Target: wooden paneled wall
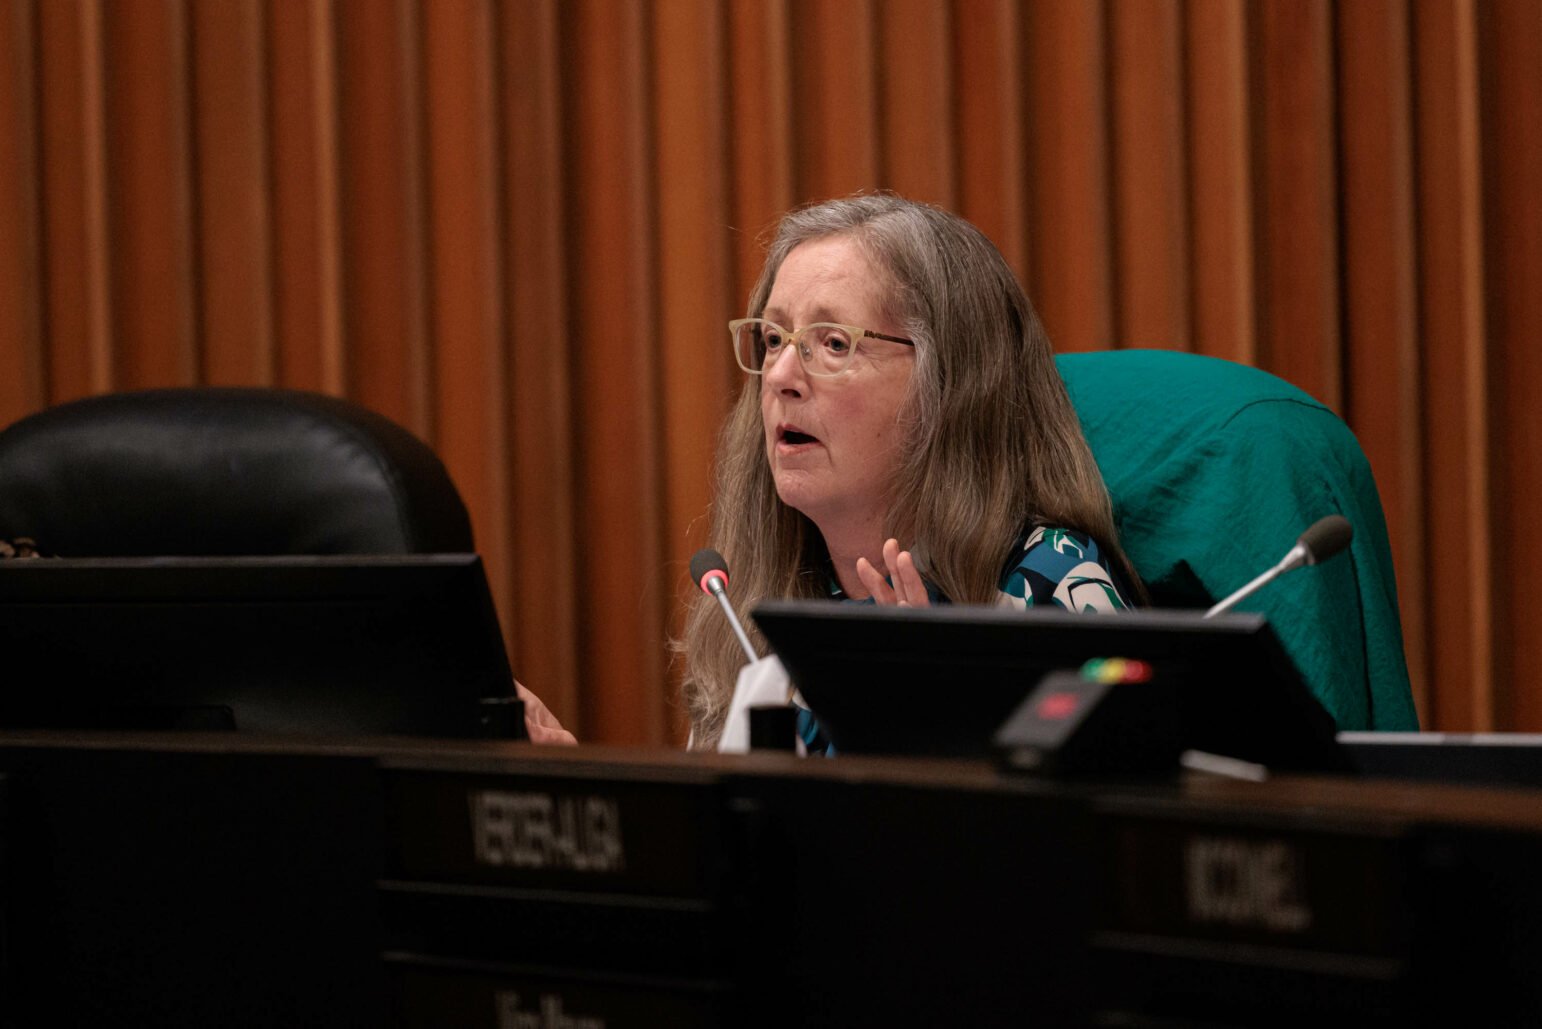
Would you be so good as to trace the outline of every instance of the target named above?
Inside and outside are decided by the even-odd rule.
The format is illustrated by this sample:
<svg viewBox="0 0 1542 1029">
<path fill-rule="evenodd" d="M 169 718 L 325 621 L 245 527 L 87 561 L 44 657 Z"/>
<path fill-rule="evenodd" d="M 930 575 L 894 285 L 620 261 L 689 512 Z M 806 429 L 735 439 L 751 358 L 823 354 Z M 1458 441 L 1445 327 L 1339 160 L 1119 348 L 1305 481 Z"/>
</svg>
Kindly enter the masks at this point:
<svg viewBox="0 0 1542 1029">
<path fill-rule="evenodd" d="M 722 323 L 740 311 L 759 262 L 758 237 L 791 204 L 881 186 L 952 207 L 983 226 L 1023 278 L 1061 349 L 1164 345 L 1256 363 L 1297 383 L 1343 413 L 1372 457 L 1394 539 L 1408 652 L 1426 727 L 1542 730 L 1542 537 L 1534 532 L 1542 450 L 1542 11 L 1536 0 L 408 0 L 0 0 L 0 423 L 82 394 L 169 384 L 278 384 L 347 395 L 405 424 L 437 446 L 469 502 L 519 673 L 586 739 L 653 743 L 681 737 L 665 640 L 677 616 L 686 559 L 703 538 L 715 428 L 737 383 Z"/>
</svg>

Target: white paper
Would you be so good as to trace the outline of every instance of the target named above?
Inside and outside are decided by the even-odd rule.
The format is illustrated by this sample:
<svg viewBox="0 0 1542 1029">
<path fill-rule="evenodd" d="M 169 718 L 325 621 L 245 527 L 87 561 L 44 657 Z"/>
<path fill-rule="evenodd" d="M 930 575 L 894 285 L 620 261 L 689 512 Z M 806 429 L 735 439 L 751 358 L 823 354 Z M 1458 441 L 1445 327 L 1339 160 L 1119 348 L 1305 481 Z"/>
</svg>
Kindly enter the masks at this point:
<svg viewBox="0 0 1542 1029">
<path fill-rule="evenodd" d="M 787 703 L 790 680 L 777 656 L 769 655 L 743 667 L 738 675 L 724 730 L 718 745 L 718 751 L 724 753 L 746 753 L 749 749 L 749 711 L 751 707 L 763 705 L 781 705 Z M 797 740 L 797 749 L 800 754 L 806 753 L 802 741 Z"/>
</svg>

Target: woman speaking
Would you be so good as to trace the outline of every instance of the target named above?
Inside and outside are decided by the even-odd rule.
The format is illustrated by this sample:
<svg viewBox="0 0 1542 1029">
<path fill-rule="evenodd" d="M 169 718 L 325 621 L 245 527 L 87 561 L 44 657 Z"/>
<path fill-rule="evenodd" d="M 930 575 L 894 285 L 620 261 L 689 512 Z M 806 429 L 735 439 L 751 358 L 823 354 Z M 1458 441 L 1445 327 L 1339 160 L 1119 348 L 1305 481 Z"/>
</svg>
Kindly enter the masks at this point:
<svg viewBox="0 0 1542 1029">
<path fill-rule="evenodd" d="M 1051 347 L 1034 309 L 998 250 L 970 223 L 938 208 L 882 193 L 839 199 L 795 210 L 783 217 L 749 301 L 747 317 L 729 323 L 735 357 L 748 376 L 719 440 L 711 541 L 732 566 L 735 602 L 744 610 L 767 598 L 822 598 L 918 606 L 942 602 L 1056 605 L 1073 610 L 1113 611 L 1142 598 L 1142 586 L 1116 539 L 1110 501 L 1052 358 Z M 697 594 L 682 640 L 693 748 L 712 749 L 720 737 L 744 653 L 710 598 Z"/>
</svg>

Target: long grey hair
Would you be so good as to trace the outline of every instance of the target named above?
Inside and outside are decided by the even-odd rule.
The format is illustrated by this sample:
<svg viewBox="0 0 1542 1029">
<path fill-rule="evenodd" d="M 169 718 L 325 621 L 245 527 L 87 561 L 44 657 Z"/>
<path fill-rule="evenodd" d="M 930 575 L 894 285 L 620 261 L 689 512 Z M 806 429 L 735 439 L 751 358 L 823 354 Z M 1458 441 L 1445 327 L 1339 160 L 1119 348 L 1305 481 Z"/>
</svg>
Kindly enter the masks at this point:
<svg viewBox="0 0 1542 1029">
<path fill-rule="evenodd" d="M 998 250 L 977 228 L 952 213 L 886 193 L 836 199 L 793 210 L 780 223 L 748 305 L 748 317 L 761 317 L 782 261 L 802 242 L 833 236 L 851 237 L 887 277 L 888 314 L 917 345 L 909 392 L 895 417 L 904 456 L 890 495 L 885 531 L 914 553 L 925 577 L 955 603 L 991 603 L 998 597 L 998 581 L 1012 545 L 1030 523 L 1077 529 L 1095 537 L 1115 568 L 1144 599 L 1139 579 L 1118 545 L 1109 498 L 1053 360 L 1051 345 L 1033 307 Z M 711 542 L 730 563 L 732 599 L 742 613 L 763 599 L 828 596 L 831 573 L 822 538 L 813 523 L 779 499 L 764 450 L 759 377 L 748 377 L 718 441 Z M 695 749 L 716 747 L 743 654 L 714 601 L 697 593 L 678 646 L 685 659 L 685 691 Z"/>
</svg>

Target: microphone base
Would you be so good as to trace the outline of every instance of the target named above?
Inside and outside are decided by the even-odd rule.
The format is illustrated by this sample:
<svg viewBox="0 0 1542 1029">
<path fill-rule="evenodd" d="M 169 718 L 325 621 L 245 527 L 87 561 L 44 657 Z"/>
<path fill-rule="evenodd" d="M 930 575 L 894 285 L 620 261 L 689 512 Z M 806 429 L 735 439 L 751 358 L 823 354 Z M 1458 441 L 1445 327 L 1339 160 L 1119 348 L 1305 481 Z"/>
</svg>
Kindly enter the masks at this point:
<svg viewBox="0 0 1542 1029">
<path fill-rule="evenodd" d="M 749 709 L 749 746 L 751 751 L 778 751 L 796 753 L 798 709 L 792 705 L 757 705 Z"/>
</svg>

